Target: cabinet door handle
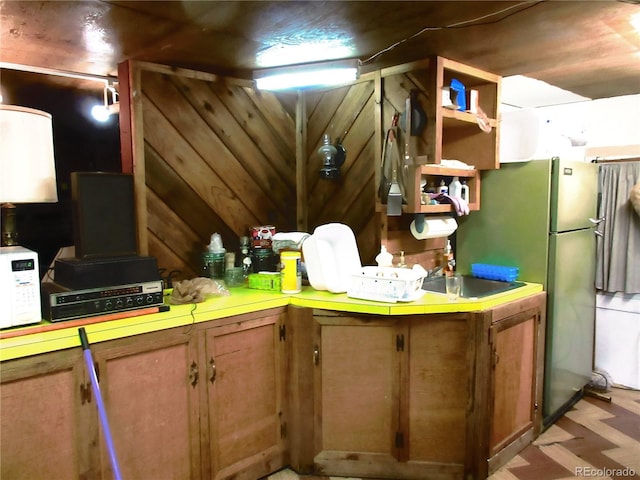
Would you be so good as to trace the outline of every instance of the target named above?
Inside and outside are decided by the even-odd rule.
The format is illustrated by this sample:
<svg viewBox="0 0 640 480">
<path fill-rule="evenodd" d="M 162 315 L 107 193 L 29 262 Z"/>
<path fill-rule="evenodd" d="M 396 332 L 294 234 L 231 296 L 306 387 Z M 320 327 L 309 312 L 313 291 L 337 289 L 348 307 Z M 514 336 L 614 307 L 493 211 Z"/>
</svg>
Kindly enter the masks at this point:
<svg viewBox="0 0 640 480">
<path fill-rule="evenodd" d="M 216 377 L 216 369 L 215 360 L 211 357 L 209 361 L 209 364 L 211 368 L 211 372 L 209 380 L 212 385 L 215 381 Z"/>
<path fill-rule="evenodd" d="M 319 345 L 314 345 L 313 354 L 313 362 L 315 366 L 319 365 L 320 357 Z"/>
<path fill-rule="evenodd" d="M 193 361 L 189 369 L 189 376 L 190 384 L 194 387 L 197 385 L 198 381 L 199 374 L 197 364 Z"/>
<path fill-rule="evenodd" d="M 84 383 L 80 385 L 80 389 L 81 403 L 83 405 L 86 403 L 91 403 L 91 396 L 92 392 L 90 383 Z"/>
</svg>

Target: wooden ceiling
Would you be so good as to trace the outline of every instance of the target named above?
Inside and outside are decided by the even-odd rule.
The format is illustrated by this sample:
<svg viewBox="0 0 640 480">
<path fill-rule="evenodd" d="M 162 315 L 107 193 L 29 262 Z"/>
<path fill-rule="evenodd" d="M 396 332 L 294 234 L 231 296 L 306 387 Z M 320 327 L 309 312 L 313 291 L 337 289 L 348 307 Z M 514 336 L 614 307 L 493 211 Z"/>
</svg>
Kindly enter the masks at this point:
<svg viewBox="0 0 640 480">
<path fill-rule="evenodd" d="M 133 59 L 249 78 L 252 71 L 260 67 L 259 57 L 269 51 L 319 42 L 314 51 L 325 58 L 360 58 L 363 71 L 422 58 L 437 54 L 505 76 L 523 74 L 590 98 L 599 98 L 640 93 L 640 34 L 631 23 L 640 24 L 639 0 L 510 2 L 500 1 L 71 1 L 5 1 L 0 2 L 0 62 L 99 75 L 116 75 L 118 62 Z M 291 53 L 282 53 L 276 64 L 299 63 Z M 335 46 L 346 47 L 346 53 L 332 53 Z"/>
</svg>

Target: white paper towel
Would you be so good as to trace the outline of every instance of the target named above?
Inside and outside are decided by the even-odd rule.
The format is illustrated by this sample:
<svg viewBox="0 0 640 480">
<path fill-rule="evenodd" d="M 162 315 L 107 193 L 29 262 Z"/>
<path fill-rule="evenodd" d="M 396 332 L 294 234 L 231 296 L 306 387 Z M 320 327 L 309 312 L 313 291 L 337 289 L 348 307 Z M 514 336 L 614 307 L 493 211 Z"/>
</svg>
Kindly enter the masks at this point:
<svg viewBox="0 0 640 480">
<path fill-rule="evenodd" d="M 457 228 L 457 223 L 455 219 L 451 217 L 425 217 L 423 232 L 417 232 L 414 219 L 410 225 L 410 230 L 414 237 L 419 240 L 442 237 L 447 237 L 453 233 Z"/>
</svg>

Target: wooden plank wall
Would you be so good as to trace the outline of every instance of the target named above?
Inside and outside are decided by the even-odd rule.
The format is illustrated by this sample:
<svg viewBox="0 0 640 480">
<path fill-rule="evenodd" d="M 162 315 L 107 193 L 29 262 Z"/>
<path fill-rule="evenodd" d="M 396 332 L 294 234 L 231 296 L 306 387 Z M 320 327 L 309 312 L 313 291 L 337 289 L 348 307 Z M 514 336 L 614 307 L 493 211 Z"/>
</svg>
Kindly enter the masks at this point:
<svg viewBox="0 0 640 480">
<path fill-rule="evenodd" d="M 161 268 L 181 271 L 175 278 L 190 278 L 201 273 L 201 255 L 213 232 L 219 232 L 228 251 L 237 251 L 240 236 L 248 234 L 250 227 L 258 225 L 276 225 L 280 231 L 295 228 L 295 212 L 290 208 L 295 194 L 295 141 L 294 120 L 274 95 L 256 93 L 253 89 L 221 80 L 213 81 L 182 75 L 142 70 L 141 79 L 147 214 L 148 254 L 156 257 Z"/>
<path fill-rule="evenodd" d="M 297 111 L 307 112 L 308 143 L 302 154 L 306 156 L 306 199 L 304 203 L 307 232 L 324 223 L 339 222 L 349 225 L 356 235 L 363 263 L 371 262 L 379 248 L 379 235 L 376 228 L 374 187 L 375 163 L 373 157 L 373 82 L 362 82 L 349 87 L 307 95 L 260 92 L 243 82 L 192 71 L 174 70 L 158 65 L 144 64 L 131 69 L 131 105 L 139 104 L 137 133 L 135 105 L 131 110 L 131 142 L 122 142 L 131 152 L 123 152 L 123 163 L 133 169 L 142 173 L 145 192 L 140 224 L 145 230 L 145 253 L 157 258 L 159 266 L 167 272 L 178 270 L 173 279 L 189 278 L 201 274 L 201 256 L 213 232 L 220 233 L 227 251 L 236 251 L 241 236 L 248 234 L 249 228 L 256 225 L 274 225 L 278 231 L 296 231 L 296 191 L 296 115 Z M 348 151 L 339 181 L 320 180 L 318 173 L 322 163 L 317 151 L 324 133 L 329 133 L 334 140 L 339 136 Z M 136 160 L 136 142 L 144 144 L 143 151 Z M 298 110 L 299 102 L 306 102 L 304 109 Z"/>
<path fill-rule="evenodd" d="M 375 213 L 375 156 L 374 81 L 365 81 L 348 86 L 325 91 L 306 93 L 306 109 L 308 117 L 307 136 L 308 145 L 307 156 L 308 228 L 311 233 L 315 227 L 323 224 L 337 222 L 350 226 L 355 235 L 363 264 L 371 263 L 379 250 L 379 234 Z M 323 162 L 317 151 L 322 144 L 323 134 L 329 134 L 333 143 L 340 138 L 347 152 L 345 162 L 341 169 L 341 177 L 336 180 L 320 179 L 319 172 Z"/>
<path fill-rule="evenodd" d="M 159 267 L 167 273 L 176 270 L 173 279 L 191 278 L 202 273 L 201 256 L 213 232 L 220 233 L 227 251 L 236 251 L 240 238 L 256 225 L 274 225 L 278 231 L 304 230 L 310 233 L 319 225 L 335 222 L 349 225 L 356 236 L 362 264 L 372 264 L 380 248 L 381 226 L 387 227 L 387 218 L 376 212 L 376 172 L 382 140 L 377 133 L 389 126 L 393 111 L 402 111 L 409 91 L 416 86 L 417 80 L 407 75 L 396 76 L 386 81 L 382 110 L 375 100 L 375 83 L 372 76 L 346 87 L 300 93 L 273 93 L 254 90 L 250 82 L 151 64 L 133 62 L 128 80 L 129 104 L 121 106 L 121 123 L 126 123 L 123 132 L 131 141 L 123 141 L 123 167 L 140 173 L 145 195 L 139 206 L 139 223 L 142 228 L 142 252 L 157 258 Z M 317 152 L 325 132 L 335 141 L 340 138 L 348 153 L 339 180 L 328 180 L 318 177 L 323 162 Z M 423 250 L 433 248 L 423 242 L 407 239 L 410 249 L 418 251 L 416 261 L 424 259 Z M 390 221 L 391 230 L 408 230 L 407 218 Z M 304 135 L 297 131 L 303 123 L 305 128 Z M 121 103 L 127 103 L 127 95 L 121 95 Z M 382 126 L 376 126 L 383 112 Z M 306 119 L 296 118 L 300 111 Z"/>
</svg>

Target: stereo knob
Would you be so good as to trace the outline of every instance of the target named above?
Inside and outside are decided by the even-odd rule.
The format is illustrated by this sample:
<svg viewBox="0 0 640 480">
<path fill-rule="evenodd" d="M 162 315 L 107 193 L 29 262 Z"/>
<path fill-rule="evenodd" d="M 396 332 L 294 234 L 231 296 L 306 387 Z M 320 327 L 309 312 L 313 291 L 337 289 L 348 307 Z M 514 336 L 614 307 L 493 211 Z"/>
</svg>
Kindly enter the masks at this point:
<svg viewBox="0 0 640 480">
<path fill-rule="evenodd" d="M 149 294 L 149 295 L 146 296 L 146 303 L 149 304 L 153 302 L 153 296 Z"/>
<path fill-rule="evenodd" d="M 142 296 L 138 296 L 137 298 L 136 296 L 136 302 L 138 305 L 142 305 L 144 300 Z"/>
<path fill-rule="evenodd" d="M 130 297 L 129 296 L 126 300 L 126 304 L 128 308 L 129 307 L 133 305 L 133 299 Z"/>
<path fill-rule="evenodd" d="M 120 299 L 117 299 L 115 306 L 117 308 L 123 308 L 124 304 L 123 300 L 119 298 Z"/>
<path fill-rule="evenodd" d="M 105 310 L 111 310 L 113 308 L 113 304 L 111 300 L 107 300 L 105 303 Z"/>
</svg>

